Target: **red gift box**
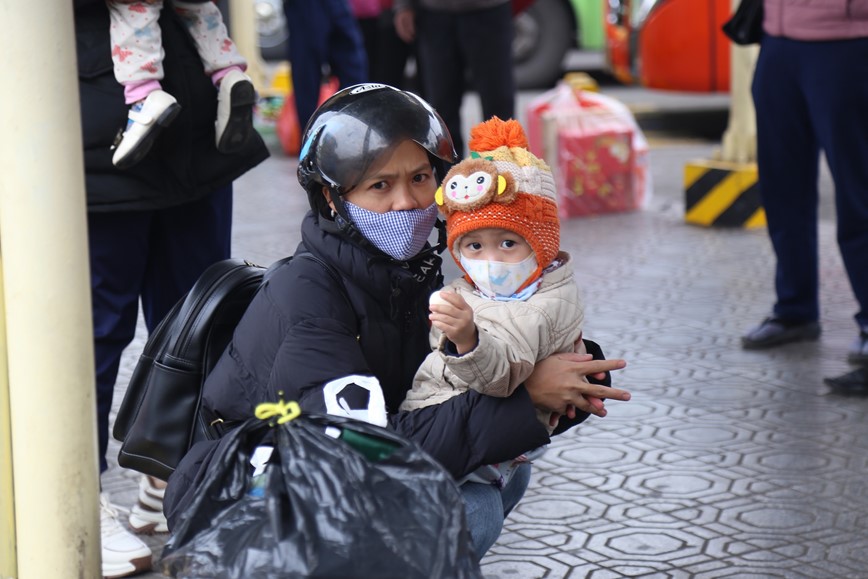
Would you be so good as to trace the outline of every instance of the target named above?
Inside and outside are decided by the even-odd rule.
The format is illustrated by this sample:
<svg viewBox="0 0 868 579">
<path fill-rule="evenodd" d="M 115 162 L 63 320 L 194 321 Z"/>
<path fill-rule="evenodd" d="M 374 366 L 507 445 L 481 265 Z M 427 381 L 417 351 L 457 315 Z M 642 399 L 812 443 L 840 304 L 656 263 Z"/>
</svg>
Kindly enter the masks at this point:
<svg viewBox="0 0 868 579">
<path fill-rule="evenodd" d="M 558 191 L 559 215 L 564 218 L 637 210 L 646 203 L 651 192 L 651 186 L 648 165 L 648 147 L 641 130 L 626 105 L 606 95 L 576 89 L 561 81 L 556 87 L 539 95 L 528 104 L 526 119 L 529 148 L 536 155 L 542 157 L 553 170 Z"/>
<path fill-rule="evenodd" d="M 559 196 L 559 211 L 561 218 L 565 218 L 634 210 L 638 208 L 634 185 L 635 161 L 633 146 L 633 131 L 628 129 L 604 131 L 590 134 L 582 130 L 569 128 L 558 131 L 556 182 Z"/>
</svg>

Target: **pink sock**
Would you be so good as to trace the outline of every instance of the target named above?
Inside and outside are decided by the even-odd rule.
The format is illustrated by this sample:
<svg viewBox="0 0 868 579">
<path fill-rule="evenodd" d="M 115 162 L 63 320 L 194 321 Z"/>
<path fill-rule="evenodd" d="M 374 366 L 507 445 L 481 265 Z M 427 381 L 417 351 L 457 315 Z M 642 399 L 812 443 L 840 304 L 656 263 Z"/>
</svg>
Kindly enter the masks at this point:
<svg viewBox="0 0 868 579">
<path fill-rule="evenodd" d="M 146 80 L 144 81 L 137 81 L 124 84 L 125 103 L 128 105 L 135 103 L 144 99 L 151 93 L 162 88 L 160 82 L 156 80 Z"/>
<path fill-rule="evenodd" d="M 215 72 L 211 76 L 212 81 L 215 87 L 219 87 L 220 82 L 229 72 L 233 70 L 237 70 L 240 72 L 244 72 L 247 67 L 242 67 L 237 65 L 233 65 Z"/>
</svg>

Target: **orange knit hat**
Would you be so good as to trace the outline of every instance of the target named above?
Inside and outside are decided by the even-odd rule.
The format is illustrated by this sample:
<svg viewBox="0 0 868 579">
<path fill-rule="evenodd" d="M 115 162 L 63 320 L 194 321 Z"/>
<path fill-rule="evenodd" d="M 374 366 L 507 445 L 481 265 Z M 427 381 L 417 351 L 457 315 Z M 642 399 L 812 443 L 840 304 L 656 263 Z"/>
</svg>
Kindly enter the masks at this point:
<svg viewBox="0 0 868 579">
<path fill-rule="evenodd" d="M 524 238 L 535 252 L 538 268 L 521 289 L 532 283 L 557 256 L 560 243 L 560 228 L 553 175 L 548 165 L 528 151 L 527 139 L 521 124 L 511 119 L 506 121 L 494 117 L 472 128 L 469 143 L 471 156 L 455 165 L 446 175 L 436 195 L 436 200 L 447 223 L 447 244 L 453 257 L 460 267 L 460 257 L 453 247 L 459 238 L 470 231 L 487 228 L 500 228 L 512 231 Z"/>
</svg>

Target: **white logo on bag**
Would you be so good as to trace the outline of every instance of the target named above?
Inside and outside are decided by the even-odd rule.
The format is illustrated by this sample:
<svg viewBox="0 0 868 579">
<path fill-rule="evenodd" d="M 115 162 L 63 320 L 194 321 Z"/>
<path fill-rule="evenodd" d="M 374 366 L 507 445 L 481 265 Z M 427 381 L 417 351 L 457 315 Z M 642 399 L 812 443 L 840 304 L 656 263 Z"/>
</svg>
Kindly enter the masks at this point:
<svg viewBox="0 0 868 579">
<path fill-rule="evenodd" d="M 374 376 L 350 375 L 328 382 L 324 387 L 324 396 L 327 413 L 364 421 L 384 428 L 388 423 L 383 391 L 379 382 Z"/>
</svg>

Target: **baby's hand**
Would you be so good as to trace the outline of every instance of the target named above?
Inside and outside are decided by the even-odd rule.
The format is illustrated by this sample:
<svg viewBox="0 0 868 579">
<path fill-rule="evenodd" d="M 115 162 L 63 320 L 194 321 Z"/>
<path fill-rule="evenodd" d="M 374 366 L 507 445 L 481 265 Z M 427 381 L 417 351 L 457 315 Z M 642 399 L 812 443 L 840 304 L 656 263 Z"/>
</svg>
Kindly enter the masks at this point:
<svg viewBox="0 0 868 579">
<path fill-rule="evenodd" d="M 474 320 L 473 311 L 467 302 L 457 293 L 445 291 L 433 292 L 429 302 L 431 311 L 429 318 L 434 326 L 444 333 L 455 346 L 459 354 L 464 354 L 474 349 L 478 341 L 478 334 Z"/>
</svg>

